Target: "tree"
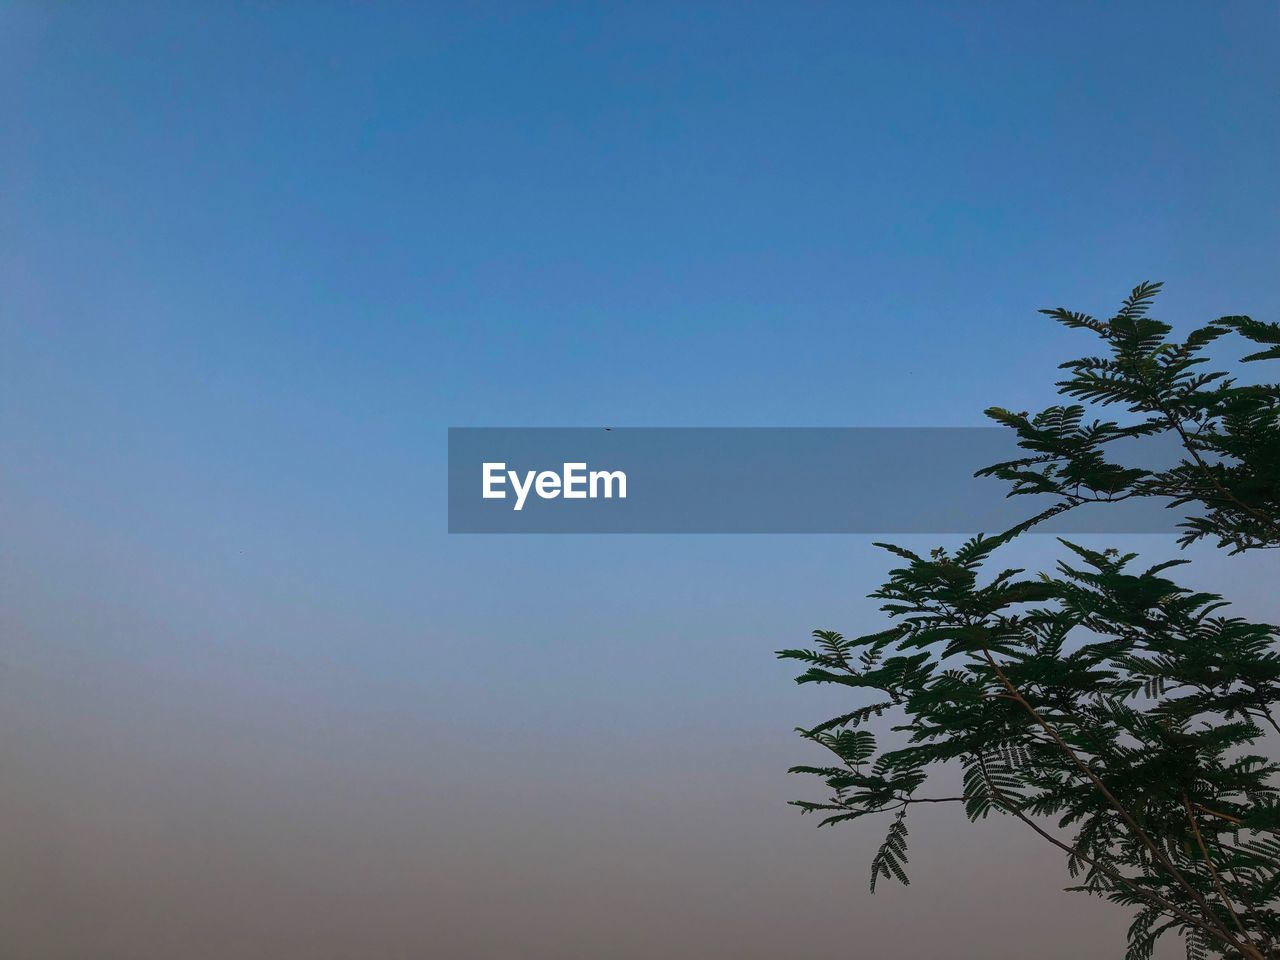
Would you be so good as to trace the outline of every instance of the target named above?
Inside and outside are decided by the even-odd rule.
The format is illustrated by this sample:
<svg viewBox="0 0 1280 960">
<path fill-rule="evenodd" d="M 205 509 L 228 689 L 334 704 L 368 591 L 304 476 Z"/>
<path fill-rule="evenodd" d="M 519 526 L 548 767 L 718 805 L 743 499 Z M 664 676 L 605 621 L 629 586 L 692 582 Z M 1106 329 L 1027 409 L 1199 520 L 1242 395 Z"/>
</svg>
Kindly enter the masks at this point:
<svg viewBox="0 0 1280 960">
<path fill-rule="evenodd" d="M 831 631 L 815 631 L 813 648 L 780 650 L 779 657 L 807 664 L 797 682 L 843 685 L 867 694 L 853 711 L 799 732 L 835 755 L 831 765 L 792 768 L 822 778 L 832 793 L 825 802 L 796 801 L 802 811 L 820 813 L 822 826 L 880 814 L 890 818 L 887 835 L 871 863 L 871 890 L 880 879 L 907 882 L 907 817 L 921 803 L 960 803 L 970 819 L 1004 815 L 1062 851 L 1075 889 L 1136 909 L 1128 938 L 1128 960 L 1148 958 L 1161 933 L 1181 931 L 1190 957 L 1280 958 L 1280 765 L 1256 751 L 1265 727 L 1280 733 L 1274 711 L 1280 698 L 1280 628 L 1232 616 L 1220 596 L 1183 589 L 1169 577 L 1182 559 L 1140 568 L 1136 556 L 1063 542 L 1067 557 L 1050 573 L 987 569 L 995 551 L 1050 516 L 1088 504 L 1148 496 L 1199 509 L 1183 522 L 1183 545 L 1206 538 L 1233 552 L 1280 547 L 1280 386 L 1242 383 L 1222 372 L 1205 372 L 1205 347 L 1229 334 L 1262 346 L 1240 362 L 1280 359 L 1280 325 L 1227 316 L 1174 341 L 1169 326 L 1146 315 L 1160 284 L 1141 284 L 1106 322 L 1062 308 L 1042 311 L 1064 325 L 1093 332 L 1107 352 L 1068 362 L 1058 390 L 1077 402 L 1030 415 L 992 407 L 987 415 L 1013 429 L 1026 456 L 981 471 L 1012 483 L 1011 494 L 1050 493 L 1056 505 L 1009 531 L 925 555 L 880 543 L 903 562 L 874 594 L 891 622 L 883 630 L 851 639 Z M 1118 461 L 1119 440 L 1175 437 L 1182 459 L 1167 469 L 1149 470 Z M 963 786 L 955 796 L 931 796 L 927 786 L 943 767 L 960 765 Z M 864 724 L 879 716 L 892 717 L 896 744 L 882 748 Z M 1127 423 L 1086 419 L 1086 407 L 1127 409 Z"/>
</svg>

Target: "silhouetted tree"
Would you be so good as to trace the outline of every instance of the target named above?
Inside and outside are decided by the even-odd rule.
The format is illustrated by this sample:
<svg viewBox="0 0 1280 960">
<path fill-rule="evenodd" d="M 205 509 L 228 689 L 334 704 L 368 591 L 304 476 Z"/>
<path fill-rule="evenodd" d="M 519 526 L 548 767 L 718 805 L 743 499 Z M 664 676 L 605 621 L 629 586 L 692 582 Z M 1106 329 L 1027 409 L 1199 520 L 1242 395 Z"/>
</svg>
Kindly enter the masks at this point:
<svg viewBox="0 0 1280 960">
<path fill-rule="evenodd" d="M 875 593 L 890 621 L 884 630 L 851 639 L 830 631 L 815 631 L 813 649 L 780 651 L 778 656 L 808 665 L 798 682 L 845 685 L 866 695 L 852 711 L 800 732 L 835 755 L 833 765 L 792 768 L 824 779 L 832 794 L 825 802 L 796 801 L 802 811 L 822 813 L 824 826 L 881 813 L 889 818 L 888 834 L 871 862 L 871 890 L 880 878 L 907 882 L 907 817 L 916 803 L 960 803 L 971 820 L 1004 814 L 1063 852 L 1073 887 L 1137 909 L 1128 937 L 1128 960 L 1148 958 L 1162 932 L 1180 930 L 1190 957 L 1280 958 L 1280 786 L 1280 765 L 1255 751 L 1265 726 L 1280 732 L 1273 710 L 1280 697 L 1280 629 L 1230 615 L 1221 596 L 1181 588 L 1168 575 L 1183 559 L 1139 568 L 1136 555 L 1063 543 L 1068 553 L 1053 571 L 1035 575 L 987 566 L 996 549 L 1049 517 L 1087 503 L 1151 497 L 1200 508 L 1183 522 L 1183 544 L 1206 538 L 1233 552 L 1280 547 L 1280 386 L 1241 383 L 1221 371 L 1206 371 L 1205 347 L 1227 334 L 1261 345 L 1241 363 L 1280 359 L 1280 325 L 1226 316 L 1174 342 L 1169 326 L 1146 315 L 1160 284 L 1141 284 L 1106 322 L 1062 308 L 1042 312 L 1098 336 L 1105 353 L 1065 363 L 1059 392 L 1081 403 L 1053 407 L 1033 416 L 992 407 L 988 415 L 1015 430 L 1026 456 L 981 471 L 1012 482 L 1012 493 L 1052 493 L 1056 505 L 1012 530 L 925 555 L 881 543 L 903 561 Z M 1121 443 L 1161 435 L 1176 437 L 1182 458 L 1169 469 L 1145 469 L 1120 462 Z M 956 796 L 930 796 L 925 785 L 943 764 L 960 764 L 963 786 Z M 883 750 L 863 724 L 877 716 L 891 717 L 901 745 Z M 1086 419 L 1086 407 L 1127 409 L 1127 423 Z"/>
</svg>

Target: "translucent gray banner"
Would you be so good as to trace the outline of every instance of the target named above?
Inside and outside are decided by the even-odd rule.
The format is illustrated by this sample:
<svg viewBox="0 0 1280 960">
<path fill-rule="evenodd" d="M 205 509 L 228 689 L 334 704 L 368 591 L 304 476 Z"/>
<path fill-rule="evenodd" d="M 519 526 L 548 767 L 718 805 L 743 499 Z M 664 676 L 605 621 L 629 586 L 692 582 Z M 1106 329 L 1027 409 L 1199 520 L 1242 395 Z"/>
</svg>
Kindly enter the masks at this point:
<svg viewBox="0 0 1280 960">
<path fill-rule="evenodd" d="M 450 533 L 995 533 L 1010 528 L 1054 503 L 1043 495 L 1008 498 L 1006 482 L 972 476 L 980 467 L 1022 455 L 1006 428 L 966 428 L 450 428 L 448 439 L 448 520 Z M 1134 500 L 1123 503 L 1086 505 L 1057 516 L 1037 529 L 1055 533 L 1172 533 L 1183 514 L 1152 500 Z M 1172 459 L 1174 451 L 1147 448 L 1142 458 L 1155 467 Z"/>
</svg>

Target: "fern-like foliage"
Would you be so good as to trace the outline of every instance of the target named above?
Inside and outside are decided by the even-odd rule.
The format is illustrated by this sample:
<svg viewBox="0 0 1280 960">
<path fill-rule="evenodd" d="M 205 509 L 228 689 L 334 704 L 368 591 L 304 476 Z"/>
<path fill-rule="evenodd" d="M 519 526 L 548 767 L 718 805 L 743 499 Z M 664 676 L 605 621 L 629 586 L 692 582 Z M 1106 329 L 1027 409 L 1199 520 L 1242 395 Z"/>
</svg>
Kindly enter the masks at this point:
<svg viewBox="0 0 1280 960">
<path fill-rule="evenodd" d="M 887 835 L 873 859 L 871 866 L 870 891 L 874 894 L 878 877 L 895 879 L 904 885 L 909 885 L 909 879 L 905 871 L 907 856 L 906 840 L 908 832 L 905 821 L 906 808 L 900 809 L 892 821 Z"/>
<path fill-rule="evenodd" d="M 1157 496 L 1176 508 L 1195 503 L 1201 512 L 1184 520 L 1184 544 L 1207 537 L 1234 551 L 1280 547 L 1280 386 L 1273 384 L 1245 384 L 1221 370 L 1208 370 L 1205 348 L 1231 334 L 1265 348 L 1248 354 L 1241 363 L 1280 359 L 1280 324 L 1263 322 L 1243 316 L 1225 316 L 1195 330 L 1182 340 L 1170 338 L 1171 326 L 1146 315 L 1161 285 L 1147 282 L 1135 287 L 1117 314 L 1105 322 L 1063 307 L 1041 311 L 1067 327 L 1086 329 L 1101 339 L 1105 353 L 1064 362 L 1067 378 L 1057 383 L 1060 393 L 1078 402 L 1046 409 L 1033 416 L 994 406 L 985 411 L 990 418 L 1013 429 L 1028 456 L 992 465 L 978 473 L 1010 481 L 1012 494 L 1055 494 L 1060 500 L 1053 513 L 1092 502 Z M 1122 441 L 1160 435 L 1172 436 L 1184 455 L 1175 463 L 1159 470 L 1124 464 Z M 1087 419 L 1089 409 L 1124 408 L 1127 420 Z"/>
<path fill-rule="evenodd" d="M 899 562 L 873 596 L 890 622 L 882 630 L 854 638 L 818 630 L 810 647 L 778 652 L 805 667 L 796 680 L 862 690 L 865 700 L 846 713 L 798 732 L 835 758 L 830 765 L 792 768 L 825 781 L 828 798 L 795 803 L 828 825 L 887 813 L 891 825 L 871 864 L 871 889 L 880 878 L 907 882 L 906 814 L 917 803 L 956 803 L 971 820 L 1003 815 L 1061 850 L 1075 889 L 1133 909 L 1126 958 L 1147 960 L 1162 934 L 1181 932 L 1189 958 L 1280 958 L 1280 765 L 1258 751 L 1264 729 L 1280 733 L 1274 711 L 1280 699 L 1280 628 L 1235 616 L 1221 596 L 1185 589 L 1170 578 L 1181 559 L 1143 567 L 1135 554 L 1089 549 L 1065 540 L 1057 568 L 1038 574 L 992 566 L 992 554 L 1041 518 L 1000 535 L 975 537 L 956 550 L 923 554 L 881 543 Z M 1143 284 L 1107 322 L 1063 309 L 1049 312 L 1061 323 L 1091 331 L 1109 343 L 1111 356 L 1071 362 L 1064 391 L 1094 404 L 1122 403 L 1143 417 L 1134 423 L 1086 422 L 1083 406 L 1053 408 L 1033 418 L 1000 412 L 1035 457 L 990 469 L 1022 490 L 1050 490 L 1064 496 L 1064 510 L 1086 500 L 1156 495 L 1205 508 L 1189 525 L 1186 543 L 1207 535 L 1233 551 L 1280 545 L 1280 444 L 1276 387 L 1238 387 L 1226 375 L 1200 372 L 1200 348 L 1232 331 L 1266 347 L 1249 359 L 1274 359 L 1280 351 L 1280 328 L 1239 317 L 1226 317 L 1178 342 L 1168 340 L 1169 328 L 1145 315 L 1159 285 Z M 1113 439 L 1149 437 L 1168 430 L 1185 437 L 1186 461 L 1161 474 L 1107 460 Z M 957 765 L 962 775 L 959 795 L 939 797 L 927 789 L 932 773 Z M 888 726 L 894 743 L 883 747 L 868 725 Z"/>
</svg>

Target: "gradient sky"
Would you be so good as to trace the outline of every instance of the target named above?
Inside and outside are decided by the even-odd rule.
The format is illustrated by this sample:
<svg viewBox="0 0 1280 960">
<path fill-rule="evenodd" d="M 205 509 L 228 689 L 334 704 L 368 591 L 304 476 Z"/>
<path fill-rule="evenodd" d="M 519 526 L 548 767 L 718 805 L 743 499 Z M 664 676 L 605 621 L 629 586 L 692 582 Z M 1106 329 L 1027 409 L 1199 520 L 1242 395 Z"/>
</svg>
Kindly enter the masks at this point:
<svg viewBox="0 0 1280 960">
<path fill-rule="evenodd" d="M 807 958 L 877 955 L 1063 959 L 1118 947 L 1126 920 L 1116 909 L 1059 893 L 1061 865 L 1029 838 L 941 811 L 912 830 L 916 883 L 869 898 L 864 890 L 873 830 L 815 831 L 783 804 L 814 789 L 782 771 L 811 757 L 789 731 L 842 701 L 794 686 L 770 653 L 821 626 L 853 632 L 878 623 L 866 595 L 887 565 L 863 537 L 449 537 L 445 532 L 445 428 L 451 425 L 972 425 L 992 402 L 1024 410 L 1050 403 L 1055 364 L 1091 348 L 1034 313 L 1051 304 L 1106 312 L 1139 279 L 1168 281 L 1159 314 L 1181 326 L 1227 313 L 1280 317 L 1279 14 L 1274 3 L 479 5 L 6 4 L 0 5 L 0 629 L 0 955 L 73 960 L 247 958 Z M 1226 590 L 1255 618 L 1279 618 L 1274 562 L 1199 553 L 1193 581 Z M 1053 549 L 1043 537 L 1015 547 L 1013 559 L 1040 564 Z M 1154 561 L 1175 552 L 1168 538 L 1135 540 Z"/>
</svg>

